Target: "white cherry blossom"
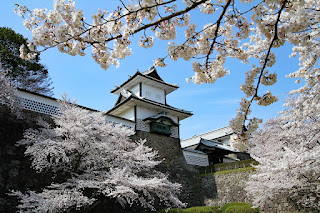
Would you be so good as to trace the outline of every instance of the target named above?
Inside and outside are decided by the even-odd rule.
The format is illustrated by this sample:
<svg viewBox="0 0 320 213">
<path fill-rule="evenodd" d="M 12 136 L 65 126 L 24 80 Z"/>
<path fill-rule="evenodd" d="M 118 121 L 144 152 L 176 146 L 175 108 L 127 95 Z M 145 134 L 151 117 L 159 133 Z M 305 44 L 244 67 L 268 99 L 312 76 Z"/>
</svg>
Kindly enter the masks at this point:
<svg viewBox="0 0 320 213">
<path fill-rule="evenodd" d="M 283 202 L 287 202 L 303 211 L 316 212 L 320 211 L 320 185 L 319 181 L 320 167 L 320 162 L 319 158 L 320 150 L 320 133 L 320 124 L 319 120 L 320 100 L 319 81 L 309 91 L 302 94 L 288 97 L 286 104 L 286 109 L 280 116 L 266 122 L 265 126 L 259 131 L 253 134 L 250 138 L 252 146 L 249 150 L 252 157 L 259 162 L 259 165 L 255 166 L 256 172 L 250 179 L 247 185 L 246 189 L 253 199 L 253 204 L 267 211 L 274 210 L 279 203 Z"/>
</svg>

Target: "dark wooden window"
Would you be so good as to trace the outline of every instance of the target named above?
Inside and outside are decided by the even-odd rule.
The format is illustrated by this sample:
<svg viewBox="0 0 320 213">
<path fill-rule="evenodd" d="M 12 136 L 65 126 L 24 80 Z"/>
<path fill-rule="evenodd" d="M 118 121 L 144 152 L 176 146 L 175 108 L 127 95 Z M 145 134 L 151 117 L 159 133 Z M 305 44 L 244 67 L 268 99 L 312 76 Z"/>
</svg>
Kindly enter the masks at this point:
<svg viewBox="0 0 320 213">
<path fill-rule="evenodd" d="M 150 128 L 151 132 L 153 132 L 163 134 L 169 135 L 171 134 L 171 130 L 170 126 L 163 123 L 151 122 L 151 126 L 150 124 L 151 130 Z"/>
</svg>

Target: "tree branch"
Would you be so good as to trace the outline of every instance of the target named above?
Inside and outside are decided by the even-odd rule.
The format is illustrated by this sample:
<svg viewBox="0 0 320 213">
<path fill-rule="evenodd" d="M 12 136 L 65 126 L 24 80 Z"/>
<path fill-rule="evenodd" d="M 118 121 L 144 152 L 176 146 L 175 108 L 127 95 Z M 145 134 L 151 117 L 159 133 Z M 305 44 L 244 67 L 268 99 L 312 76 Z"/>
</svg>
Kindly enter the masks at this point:
<svg viewBox="0 0 320 213">
<path fill-rule="evenodd" d="M 218 19 L 216 23 L 217 26 L 214 34 L 214 38 L 213 42 L 212 42 L 208 53 L 206 57 L 206 63 L 205 61 L 206 66 L 206 68 L 209 62 L 209 57 L 211 54 L 213 50 L 213 48 L 216 42 L 217 36 L 218 38 L 218 33 L 222 18 L 223 18 L 225 14 L 227 9 L 233 0 L 228 0 L 228 1 L 224 7 L 223 6 L 223 10 Z"/>
<path fill-rule="evenodd" d="M 247 108 L 244 115 L 245 115 L 245 119 L 243 121 L 243 129 L 245 132 L 245 122 L 247 119 L 248 114 L 250 107 L 257 96 L 259 87 L 260 85 L 261 79 L 263 75 L 265 69 L 267 65 L 268 59 L 271 52 L 272 47 L 274 43 L 278 38 L 277 31 L 278 33 L 278 24 L 280 20 L 281 13 L 285 7 L 287 0 L 284 0 L 282 3 L 280 10 L 278 11 L 278 15 L 276 21 L 274 25 L 274 36 L 271 42 L 267 51 L 266 57 L 265 57 L 263 65 L 260 71 L 260 75 L 259 75 L 255 90 L 255 92 L 252 97 L 250 101 L 249 101 L 250 103 Z"/>
</svg>

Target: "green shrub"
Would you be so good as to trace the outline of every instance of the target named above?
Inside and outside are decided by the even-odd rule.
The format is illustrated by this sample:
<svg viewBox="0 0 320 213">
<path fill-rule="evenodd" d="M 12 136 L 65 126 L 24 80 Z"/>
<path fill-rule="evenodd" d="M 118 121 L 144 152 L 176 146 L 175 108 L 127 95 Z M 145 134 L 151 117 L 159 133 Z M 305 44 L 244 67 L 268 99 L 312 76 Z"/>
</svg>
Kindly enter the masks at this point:
<svg viewBox="0 0 320 213">
<path fill-rule="evenodd" d="M 245 160 L 233 162 L 227 163 L 221 163 L 213 165 L 215 169 L 215 171 L 219 171 L 231 169 L 243 168 L 247 167 L 251 167 L 253 163 L 253 165 L 257 165 L 259 163 L 253 159 L 248 159 L 250 160 Z"/>
<path fill-rule="evenodd" d="M 218 207 L 200 206 L 198 207 L 193 207 L 185 209 L 181 209 L 177 208 L 173 209 L 169 209 L 167 212 L 170 213 L 222 213 L 222 211 Z M 163 209 L 157 212 L 158 213 L 166 213 L 166 210 L 167 209 Z"/>
<path fill-rule="evenodd" d="M 221 206 L 220 210 L 224 213 L 225 213 L 227 208 L 235 206 L 248 206 L 250 209 L 252 206 L 252 205 L 242 202 L 230 202 L 232 203 L 223 204 L 225 205 Z"/>
<path fill-rule="evenodd" d="M 252 165 L 256 165 L 259 163 L 253 159 L 248 159 L 250 160 L 235 161 L 237 162 L 223 163 L 215 164 L 210 166 L 199 168 L 199 173 L 202 174 L 210 173 L 214 172 L 227 170 L 234 169 L 250 167 L 252 167 Z"/>
<path fill-rule="evenodd" d="M 218 171 L 213 174 L 216 175 L 222 175 L 226 174 L 235 173 L 249 171 L 253 171 L 256 169 L 253 167 L 247 167 L 245 168 L 241 168 L 229 170 Z"/>
<path fill-rule="evenodd" d="M 234 202 L 232 203 L 228 203 L 224 205 L 219 209 L 219 207 L 215 207 L 203 206 L 193 207 L 185 209 L 181 209 L 177 208 L 173 209 L 170 209 L 166 211 L 166 209 L 161 210 L 156 213 L 160 213 L 207 213 L 259 213 L 259 209 L 251 209 L 252 205 L 246 203 L 240 202 Z"/>
<path fill-rule="evenodd" d="M 205 206 L 201 206 L 199 207 L 193 207 L 186 209 L 184 209 L 183 213 L 219 213 L 223 212 L 218 208 L 220 207 L 213 207 Z"/>
<path fill-rule="evenodd" d="M 241 206 L 230 206 L 223 212 L 228 213 L 259 213 L 259 209 L 253 208 L 251 208 L 251 205 L 243 205 Z"/>
<path fill-rule="evenodd" d="M 208 173 L 204 174 L 203 172 L 203 174 L 199 174 L 200 178 L 201 177 L 209 175 L 223 175 L 233 173 L 235 173 L 249 171 L 253 171 L 256 169 L 253 167 L 248 167 L 244 168 L 241 168 L 229 170 L 218 171 L 216 172 Z"/>
</svg>

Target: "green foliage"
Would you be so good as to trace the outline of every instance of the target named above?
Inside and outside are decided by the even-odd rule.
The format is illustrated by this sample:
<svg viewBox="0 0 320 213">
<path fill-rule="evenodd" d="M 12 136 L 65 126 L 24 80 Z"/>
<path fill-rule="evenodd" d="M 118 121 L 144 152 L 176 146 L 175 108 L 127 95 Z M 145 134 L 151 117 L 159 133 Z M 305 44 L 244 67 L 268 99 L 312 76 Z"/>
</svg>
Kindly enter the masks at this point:
<svg viewBox="0 0 320 213">
<path fill-rule="evenodd" d="M 220 207 L 222 208 L 220 208 L 223 213 L 224 213 L 226 209 L 232 206 L 250 206 L 251 208 L 251 205 L 243 202 L 232 202 L 230 203 L 224 204 L 224 205 Z"/>
<path fill-rule="evenodd" d="M 254 167 L 247 167 L 245 168 L 241 168 L 229 170 L 227 170 L 215 172 L 204 174 L 200 174 L 200 176 L 213 175 L 220 175 L 234 173 L 249 171 L 253 171 L 255 170 Z"/>
<path fill-rule="evenodd" d="M 200 207 L 193 207 L 186 209 L 185 210 L 183 213 L 221 213 L 221 210 L 219 210 L 219 207 L 212 207 L 206 206 L 202 206 Z"/>
<path fill-rule="evenodd" d="M 175 208 L 173 209 L 163 209 L 157 212 L 158 213 L 258 213 L 260 212 L 258 208 L 252 208 L 252 205 L 242 202 L 231 202 L 233 203 L 228 203 L 223 205 L 221 208 L 217 207 L 201 206 L 184 209 Z"/>
<path fill-rule="evenodd" d="M 200 174 L 216 172 L 218 171 L 231 170 L 241 168 L 252 167 L 252 165 L 256 165 L 259 163 L 253 159 L 248 159 L 250 160 L 245 160 L 228 163 L 224 163 L 216 164 L 206 167 L 202 168 L 199 169 Z"/>
<path fill-rule="evenodd" d="M 156 213 L 160 213 L 192 213 L 222 213 L 222 211 L 218 207 L 200 206 L 198 207 L 193 207 L 185 209 L 180 209 L 178 208 L 166 210 L 166 209 L 161 210 Z"/>
<path fill-rule="evenodd" d="M 20 46 L 23 45 L 27 46 L 27 39 L 22 36 L 11 29 L 4 27 L 0 27 L 0 61 L 2 69 L 1 71 L 5 71 L 7 76 L 12 82 L 16 86 L 20 88 L 39 93 L 47 95 L 52 95 L 52 88 L 50 88 L 52 83 L 47 70 L 43 65 L 39 63 L 40 59 L 39 56 L 29 61 L 20 58 Z"/>
<path fill-rule="evenodd" d="M 254 167 L 245 167 L 247 168 L 242 168 L 230 170 L 219 171 L 214 173 L 216 175 L 225 174 L 234 173 L 248 171 L 253 171 L 255 170 Z"/>
<path fill-rule="evenodd" d="M 227 208 L 224 212 L 225 213 L 259 213 L 259 209 L 253 208 L 251 208 L 251 205 L 245 205 L 241 206 L 231 206 Z"/>
<path fill-rule="evenodd" d="M 222 212 L 223 213 L 259 213 L 259 209 L 255 208 L 252 208 L 252 205 L 242 202 L 231 202 L 233 203 L 228 203 L 223 205 L 220 209 Z"/>
</svg>

